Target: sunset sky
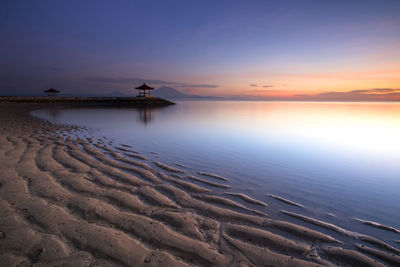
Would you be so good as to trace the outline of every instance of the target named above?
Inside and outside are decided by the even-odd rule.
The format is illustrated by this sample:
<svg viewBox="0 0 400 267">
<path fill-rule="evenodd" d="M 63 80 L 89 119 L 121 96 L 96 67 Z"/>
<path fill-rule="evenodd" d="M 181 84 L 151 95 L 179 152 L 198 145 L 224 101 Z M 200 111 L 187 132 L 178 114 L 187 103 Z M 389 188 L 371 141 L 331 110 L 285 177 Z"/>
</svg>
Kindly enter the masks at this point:
<svg viewBox="0 0 400 267">
<path fill-rule="evenodd" d="M 134 87 L 145 81 L 154 87 L 171 86 L 183 92 L 203 95 L 232 96 L 266 99 L 363 100 L 400 100 L 400 0 L 352 1 L 265 1 L 70 1 L 1 1 L 0 16 L 0 95 L 15 94 L 36 94 L 51 86 L 71 94 L 107 94 L 117 91 L 131 95 Z"/>
</svg>

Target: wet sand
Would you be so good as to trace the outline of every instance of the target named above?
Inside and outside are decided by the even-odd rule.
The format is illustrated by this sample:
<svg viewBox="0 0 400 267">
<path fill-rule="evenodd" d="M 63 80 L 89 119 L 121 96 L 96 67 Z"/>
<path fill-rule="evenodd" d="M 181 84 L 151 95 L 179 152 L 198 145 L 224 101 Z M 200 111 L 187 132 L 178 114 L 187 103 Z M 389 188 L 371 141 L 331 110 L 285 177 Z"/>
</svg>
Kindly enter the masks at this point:
<svg viewBox="0 0 400 267">
<path fill-rule="evenodd" d="M 302 205 L 273 194 L 273 199 L 281 201 L 283 215 L 288 216 L 288 221 L 271 219 L 266 212 L 268 198 L 260 199 L 238 192 L 238 188 L 231 188 L 229 179 L 203 170 L 184 170 L 173 167 L 161 158 L 155 163 L 126 144 L 104 146 L 105 140 L 81 139 L 77 137 L 78 127 L 52 124 L 30 116 L 28 111 L 45 107 L 45 104 L 0 103 L 0 266 L 212 266 L 327 266 L 340 265 L 379 266 L 399 264 L 400 250 L 374 237 L 348 231 L 328 222 L 324 222 L 301 214 L 284 210 L 291 206 L 303 207 Z M 361 220 L 357 222 L 377 227 L 382 230 L 396 233 L 397 229 L 373 222 Z"/>
</svg>

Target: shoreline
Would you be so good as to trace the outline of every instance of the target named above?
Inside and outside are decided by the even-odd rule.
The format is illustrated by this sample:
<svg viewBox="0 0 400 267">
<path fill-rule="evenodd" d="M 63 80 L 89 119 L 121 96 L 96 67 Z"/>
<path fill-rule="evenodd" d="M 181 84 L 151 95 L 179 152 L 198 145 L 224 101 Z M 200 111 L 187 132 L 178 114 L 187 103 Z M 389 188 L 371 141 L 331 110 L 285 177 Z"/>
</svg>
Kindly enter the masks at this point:
<svg viewBox="0 0 400 267">
<path fill-rule="evenodd" d="M 19 103 L 35 103 L 54 104 L 85 105 L 83 106 L 90 105 L 90 106 L 99 105 L 115 106 L 117 107 L 121 106 L 128 107 L 160 107 L 164 106 L 175 105 L 176 104 L 165 99 L 154 97 L 31 97 L 9 96 L 0 96 L 0 103 L 4 102 Z"/>
<path fill-rule="evenodd" d="M 298 214 L 285 211 L 289 216 L 297 218 L 297 223 L 272 219 L 254 208 L 262 208 L 268 204 L 231 190 L 229 179 L 200 170 L 192 174 L 179 165 L 172 167 L 161 161 L 153 163 L 129 146 L 117 143 L 112 147 L 99 140 L 86 140 L 71 137 L 79 128 L 74 126 L 53 124 L 29 115 L 29 111 L 50 106 L 45 104 L 0 103 L 0 174 L 0 206 L 2 213 L 0 220 L 0 261 L 10 266 L 19 264 L 41 266 L 46 265 L 89 266 L 93 265 L 108 266 L 247 266 L 270 264 L 276 266 L 321 266 L 335 264 L 360 264 L 366 266 L 383 266 L 382 260 L 389 263 L 397 263 L 400 251 L 392 246 L 371 237 L 347 231 L 336 226 L 301 215 L 303 208 L 296 206 Z M 214 187 L 226 189 L 226 195 L 214 195 Z M 345 241 L 337 237 L 336 233 L 345 236 Z M 281 202 L 291 203 L 288 199 L 279 198 Z M 353 244 L 343 245 L 350 238 Z M 129 153 L 143 158 L 128 157 Z M 363 241 L 366 246 L 355 246 Z"/>
</svg>

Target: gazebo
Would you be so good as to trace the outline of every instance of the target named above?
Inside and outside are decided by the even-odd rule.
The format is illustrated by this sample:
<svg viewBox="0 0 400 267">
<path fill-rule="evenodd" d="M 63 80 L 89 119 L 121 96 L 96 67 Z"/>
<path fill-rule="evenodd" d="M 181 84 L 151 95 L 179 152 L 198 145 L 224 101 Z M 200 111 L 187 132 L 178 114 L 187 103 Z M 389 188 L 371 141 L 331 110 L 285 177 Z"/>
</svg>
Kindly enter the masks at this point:
<svg viewBox="0 0 400 267">
<path fill-rule="evenodd" d="M 49 97 L 53 97 L 57 95 L 60 91 L 59 91 L 55 89 L 51 88 L 49 89 L 44 91 Z"/>
<path fill-rule="evenodd" d="M 138 97 L 143 97 L 150 96 L 150 90 L 151 90 L 155 89 L 149 86 L 144 83 L 142 83 L 144 84 L 140 86 L 135 88 L 135 89 L 139 90 L 139 94 Z"/>
</svg>

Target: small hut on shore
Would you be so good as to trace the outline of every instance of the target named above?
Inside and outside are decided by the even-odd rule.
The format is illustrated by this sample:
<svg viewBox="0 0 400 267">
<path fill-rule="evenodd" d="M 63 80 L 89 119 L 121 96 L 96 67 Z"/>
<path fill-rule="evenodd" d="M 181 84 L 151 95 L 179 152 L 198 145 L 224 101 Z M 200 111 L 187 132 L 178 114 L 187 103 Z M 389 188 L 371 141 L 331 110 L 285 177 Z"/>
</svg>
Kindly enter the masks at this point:
<svg viewBox="0 0 400 267">
<path fill-rule="evenodd" d="M 151 90 L 155 89 L 149 86 L 144 83 L 142 83 L 144 84 L 140 86 L 135 88 L 135 89 L 139 90 L 139 94 L 138 97 L 143 97 L 150 96 L 150 90 Z"/>
<path fill-rule="evenodd" d="M 57 90 L 53 88 L 51 88 L 49 89 L 44 91 L 49 97 L 53 97 L 57 96 L 57 95 L 60 91 Z"/>
</svg>

